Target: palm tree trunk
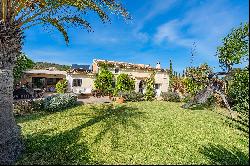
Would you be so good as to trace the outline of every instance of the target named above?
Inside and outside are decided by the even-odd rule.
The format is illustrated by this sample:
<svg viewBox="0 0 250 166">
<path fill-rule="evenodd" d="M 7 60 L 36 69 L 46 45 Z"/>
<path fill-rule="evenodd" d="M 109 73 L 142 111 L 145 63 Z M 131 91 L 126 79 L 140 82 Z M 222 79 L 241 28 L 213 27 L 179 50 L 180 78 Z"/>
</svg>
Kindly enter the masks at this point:
<svg viewBox="0 0 250 166">
<path fill-rule="evenodd" d="M 22 150 L 22 145 L 20 135 L 20 130 L 18 126 L 16 124 L 13 114 L 13 78 L 12 69 L 0 69 L 0 165 L 5 164 L 13 164 L 13 163 L 17 158 L 20 154 Z"/>
<path fill-rule="evenodd" d="M 13 164 L 14 162 L 20 154 L 22 150 L 22 145 L 21 141 L 20 130 L 15 121 L 13 114 L 13 67 L 15 64 L 17 55 L 20 55 L 22 43 L 23 36 L 21 30 L 17 28 L 16 23 L 7 23 L 0 21 L 0 165 L 5 164 Z"/>
</svg>

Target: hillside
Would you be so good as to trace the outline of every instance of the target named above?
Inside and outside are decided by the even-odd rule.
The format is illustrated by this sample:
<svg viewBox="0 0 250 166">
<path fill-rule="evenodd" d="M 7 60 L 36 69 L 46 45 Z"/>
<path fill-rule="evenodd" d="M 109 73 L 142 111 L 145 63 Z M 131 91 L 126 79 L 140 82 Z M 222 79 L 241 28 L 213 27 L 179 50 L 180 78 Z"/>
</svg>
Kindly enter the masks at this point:
<svg viewBox="0 0 250 166">
<path fill-rule="evenodd" d="M 69 65 L 62 65 L 53 63 L 43 62 L 36 62 L 34 67 L 32 68 L 35 69 L 44 69 L 53 67 L 57 69 L 57 70 L 64 71 L 65 71 L 71 68 L 70 67 Z"/>
</svg>

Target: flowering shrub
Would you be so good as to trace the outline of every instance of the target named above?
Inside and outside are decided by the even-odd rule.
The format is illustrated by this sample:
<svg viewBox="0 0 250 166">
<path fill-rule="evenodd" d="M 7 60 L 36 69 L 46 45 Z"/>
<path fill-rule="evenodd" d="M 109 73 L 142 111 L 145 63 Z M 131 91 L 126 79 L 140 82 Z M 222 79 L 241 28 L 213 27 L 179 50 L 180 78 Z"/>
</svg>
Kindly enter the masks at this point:
<svg viewBox="0 0 250 166">
<path fill-rule="evenodd" d="M 195 95 L 206 86 L 206 82 L 208 82 L 208 75 L 212 73 L 212 68 L 210 67 L 206 64 L 203 64 L 198 67 L 187 68 L 185 73 L 186 77 L 183 81 L 184 83 L 186 92 L 193 96 Z"/>
<path fill-rule="evenodd" d="M 47 111 L 51 111 L 51 112 L 63 110 L 64 109 L 75 105 L 77 101 L 77 96 L 72 94 L 56 94 L 58 95 L 50 96 L 46 97 L 44 100 L 44 109 Z"/>
<path fill-rule="evenodd" d="M 185 94 L 185 86 L 184 79 L 182 78 L 174 77 L 176 78 L 172 78 L 172 82 L 171 89 L 172 87 L 171 91 L 172 89 L 175 93 L 177 91 L 183 94 Z"/>
<path fill-rule="evenodd" d="M 33 100 L 27 99 L 29 100 L 20 100 L 14 101 L 13 105 L 14 107 L 14 114 L 17 115 L 21 115 L 28 114 L 33 112 L 42 110 L 43 108 L 43 99 L 37 99 Z"/>
</svg>

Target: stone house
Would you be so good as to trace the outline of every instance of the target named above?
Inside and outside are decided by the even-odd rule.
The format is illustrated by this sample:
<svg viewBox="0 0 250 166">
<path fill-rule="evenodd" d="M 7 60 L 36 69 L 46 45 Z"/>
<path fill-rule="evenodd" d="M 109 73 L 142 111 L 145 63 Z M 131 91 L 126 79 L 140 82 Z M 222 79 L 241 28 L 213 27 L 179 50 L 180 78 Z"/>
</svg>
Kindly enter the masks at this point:
<svg viewBox="0 0 250 166">
<path fill-rule="evenodd" d="M 66 78 L 68 81 L 68 90 L 75 93 L 91 93 L 91 90 L 94 89 L 94 82 L 96 74 L 98 73 L 102 64 L 106 64 L 107 65 L 109 70 L 113 73 L 116 78 L 120 73 L 125 73 L 129 75 L 135 79 L 135 91 L 144 93 L 145 91 L 144 82 L 146 78 L 149 78 L 152 73 L 155 72 L 155 88 L 157 96 L 158 96 L 163 92 L 167 92 L 169 84 L 169 74 L 167 70 L 162 69 L 159 62 L 156 64 L 156 68 L 149 65 L 139 64 L 135 64 L 124 62 L 111 61 L 96 59 L 94 59 L 92 65 L 92 69 L 90 69 L 90 66 L 86 65 L 84 67 L 80 68 L 74 68 L 67 72 L 67 74 Z"/>
<path fill-rule="evenodd" d="M 87 65 L 81 65 L 73 64 L 70 70 L 66 71 L 59 71 L 54 69 L 40 70 L 29 70 L 24 73 L 22 80 L 22 84 L 29 84 L 33 88 L 46 88 L 47 91 L 51 91 L 51 88 L 55 90 L 55 86 L 57 82 L 65 78 L 68 82 L 68 92 L 72 92 L 78 94 L 90 94 L 94 87 L 94 81 L 96 78 L 96 74 L 100 71 L 100 67 L 102 64 L 106 64 L 109 70 L 114 74 L 115 78 L 121 73 L 125 73 L 135 79 L 135 91 L 143 93 L 145 92 L 144 81 L 149 78 L 152 73 L 155 72 L 155 90 L 158 97 L 162 92 L 167 92 L 169 85 L 169 74 L 167 70 L 162 69 L 159 62 L 153 67 L 149 65 L 139 64 L 135 64 L 124 62 L 111 61 L 96 59 L 94 59 L 92 65 L 93 66 Z"/>
</svg>

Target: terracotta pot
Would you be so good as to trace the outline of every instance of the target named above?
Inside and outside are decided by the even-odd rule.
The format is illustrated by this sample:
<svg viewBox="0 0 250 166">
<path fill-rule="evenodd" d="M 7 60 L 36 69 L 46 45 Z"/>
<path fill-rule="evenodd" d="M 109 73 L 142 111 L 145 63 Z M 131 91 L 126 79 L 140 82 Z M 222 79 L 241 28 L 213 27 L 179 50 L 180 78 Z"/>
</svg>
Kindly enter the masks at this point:
<svg viewBox="0 0 250 166">
<path fill-rule="evenodd" d="M 123 97 L 119 97 L 116 99 L 117 103 L 121 104 L 124 103 L 124 98 Z"/>
</svg>

